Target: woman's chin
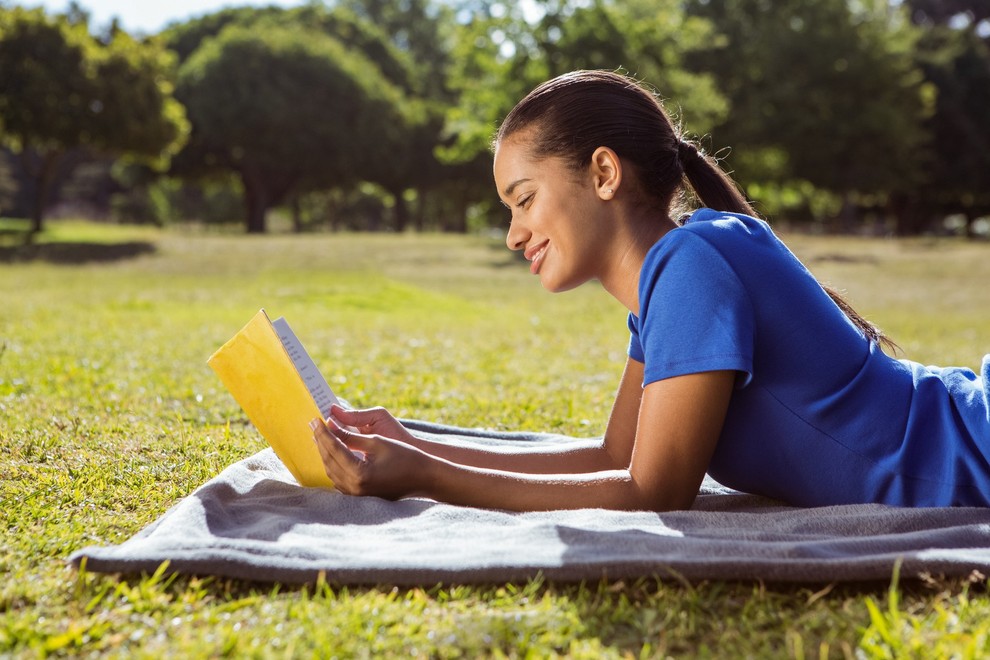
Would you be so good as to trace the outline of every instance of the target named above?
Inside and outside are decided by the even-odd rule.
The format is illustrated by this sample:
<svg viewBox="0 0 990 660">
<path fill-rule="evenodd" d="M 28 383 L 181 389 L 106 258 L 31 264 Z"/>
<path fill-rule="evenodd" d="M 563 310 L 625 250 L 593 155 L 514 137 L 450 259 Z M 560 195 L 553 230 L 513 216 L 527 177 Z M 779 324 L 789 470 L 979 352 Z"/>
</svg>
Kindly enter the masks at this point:
<svg viewBox="0 0 990 660">
<path fill-rule="evenodd" d="M 545 290 L 551 293 L 559 293 L 571 290 L 581 285 L 584 280 L 562 280 L 548 275 L 544 275 L 541 271 L 540 280 L 541 284 Z"/>
</svg>

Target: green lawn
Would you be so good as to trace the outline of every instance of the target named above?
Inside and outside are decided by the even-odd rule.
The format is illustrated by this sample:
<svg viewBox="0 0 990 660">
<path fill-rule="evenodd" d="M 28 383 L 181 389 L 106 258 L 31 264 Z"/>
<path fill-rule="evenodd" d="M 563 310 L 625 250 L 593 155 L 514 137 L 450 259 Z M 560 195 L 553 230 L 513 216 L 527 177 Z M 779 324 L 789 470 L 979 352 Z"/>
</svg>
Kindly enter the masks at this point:
<svg viewBox="0 0 990 660">
<path fill-rule="evenodd" d="M 395 414 L 450 423 L 595 435 L 603 430 L 627 342 L 623 310 L 594 284 L 557 297 L 548 295 L 499 241 L 477 237 L 331 235 L 244 237 L 194 231 L 56 223 L 29 248 L 0 238 L 0 657 L 55 654 L 162 655 L 473 656 L 483 654 L 542 657 L 553 653 L 578 656 L 975 657 L 990 653 L 990 601 L 983 578 L 900 584 L 782 586 L 751 583 L 643 581 L 579 585 L 533 584 L 423 588 L 276 587 L 211 578 L 113 577 L 71 570 L 63 559 L 82 545 L 120 543 L 223 468 L 265 446 L 206 365 L 205 359 L 260 307 L 288 318 L 338 393 L 358 405 L 387 405 Z M 928 240 L 894 241 L 793 236 L 789 243 L 821 278 L 846 291 L 860 311 L 886 328 L 909 356 L 919 361 L 974 366 L 990 347 L 990 245 Z"/>
</svg>

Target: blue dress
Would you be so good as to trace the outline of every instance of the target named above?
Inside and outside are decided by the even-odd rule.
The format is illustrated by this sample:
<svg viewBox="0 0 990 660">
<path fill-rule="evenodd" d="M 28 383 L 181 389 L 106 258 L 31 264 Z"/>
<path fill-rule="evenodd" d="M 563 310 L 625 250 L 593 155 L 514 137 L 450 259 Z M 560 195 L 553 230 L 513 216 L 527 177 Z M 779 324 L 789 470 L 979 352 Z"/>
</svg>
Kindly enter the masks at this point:
<svg viewBox="0 0 990 660">
<path fill-rule="evenodd" d="M 811 274 L 760 219 L 702 209 L 658 241 L 645 260 L 639 284 L 640 315 L 629 317 L 631 358 L 644 363 L 645 384 L 673 376 L 715 370 L 736 370 L 740 374 L 710 466 L 710 475 L 727 486 L 804 506 L 872 502 L 903 506 L 990 506 L 990 355 L 984 356 L 980 376 L 969 369 L 932 367 L 887 356 L 845 316 Z"/>
</svg>

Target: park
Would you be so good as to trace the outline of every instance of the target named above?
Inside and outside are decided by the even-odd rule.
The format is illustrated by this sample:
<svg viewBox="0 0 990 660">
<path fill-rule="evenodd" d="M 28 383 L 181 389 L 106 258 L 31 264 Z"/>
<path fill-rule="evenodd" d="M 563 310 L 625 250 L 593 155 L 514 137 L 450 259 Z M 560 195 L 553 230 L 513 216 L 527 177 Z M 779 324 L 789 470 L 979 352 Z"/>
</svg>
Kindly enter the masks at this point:
<svg viewBox="0 0 990 660">
<path fill-rule="evenodd" d="M 642 577 L 572 583 L 542 579 L 489 584 L 337 585 L 331 575 L 304 586 L 169 572 L 109 575 L 65 564 L 80 546 L 121 544 L 226 468 L 266 447 L 205 360 L 261 306 L 290 319 L 336 393 L 358 406 L 385 405 L 399 417 L 502 430 L 539 430 L 583 437 L 602 435 L 629 341 L 624 309 L 594 284 L 549 297 L 504 243 L 507 220 L 491 183 L 491 134 L 500 118 L 527 89 L 552 74 L 580 67 L 632 70 L 684 108 L 685 125 L 728 164 L 796 256 L 895 340 L 905 355 L 924 364 L 969 365 L 990 347 L 988 220 L 990 35 L 981 3 L 711 2 L 548 3 L 535 24 L 501 3 L 354 2 L 286 9 L 230 9 L 174 25 L 161 35 L 133 36 L 88 24 L 81 6 L 61 17 L 0 5 L 0 139 L 6 147 L 0 177 L 0 575 L 0 655 L 448 657 L 982 657 L 990 650 L 990 601 L 985 574 L 900 576 L 865 582 L 784 583 Z M 28 114 L 27 84 L 6 85 L 27 55 L 10 47 L 19 31 L 49 37 L 79 59 L 78 82 L 101 101 L 40 98 Z"/>
</svg>

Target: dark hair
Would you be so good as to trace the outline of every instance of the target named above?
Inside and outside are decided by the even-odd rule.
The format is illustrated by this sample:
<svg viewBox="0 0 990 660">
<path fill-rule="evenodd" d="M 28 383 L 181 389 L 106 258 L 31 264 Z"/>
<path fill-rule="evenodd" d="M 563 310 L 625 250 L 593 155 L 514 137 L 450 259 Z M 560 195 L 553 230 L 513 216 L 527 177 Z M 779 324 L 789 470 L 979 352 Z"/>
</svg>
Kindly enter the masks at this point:
<svg viewBox="0 0 990 660">
<path fill-rule="evenodd" d="M 681 137 L 656 96 L 632 79 L 614 72 L 581 70 L 565 74 L 541 84 L 531 92 L 506 116 L 495 138 L 496 145 L 508 136 L 528 128 L 536 128 L 536 133 L 529 149 L 537 157 L 561 157 L 577 171 L 585 169 L 597 147 L 608 146 L 635 170 L 636 192 L 667 212 L 675 195 L 683 189 L 685 177 L 701 203 L 716 210 L 753 214 L 753 209 L 729 177 L 702 151 Z"/>
<path fill-rule="evenodd" d="M 564 74 L 539 85 L 514 107 L 502 122 L 493 142 L 496 146 L 510 136 L 526 129 L 535 130 L 527 149 L 537 158 L 557 157 L 563 159 L 575 171 L 585 170 L 596 148 L 604 146 L 613 149 L 631 171 L 632 190 L 645 201 L 660 207 L 665 214 L 669 212 L 675 196 L 690 189 L 703 205 L 718 211 L 757 215 L 735 183 L 719 166 L 715 160 L 682 134 L 673 124 L 657 96 L 630 77 L 607 71 L 580 70 Z M 892 349 L 897 347 L 878 328 L 864 319 L 834 289 L 822 286 L 842 311 L 871 339 Z"/>
</svg>

